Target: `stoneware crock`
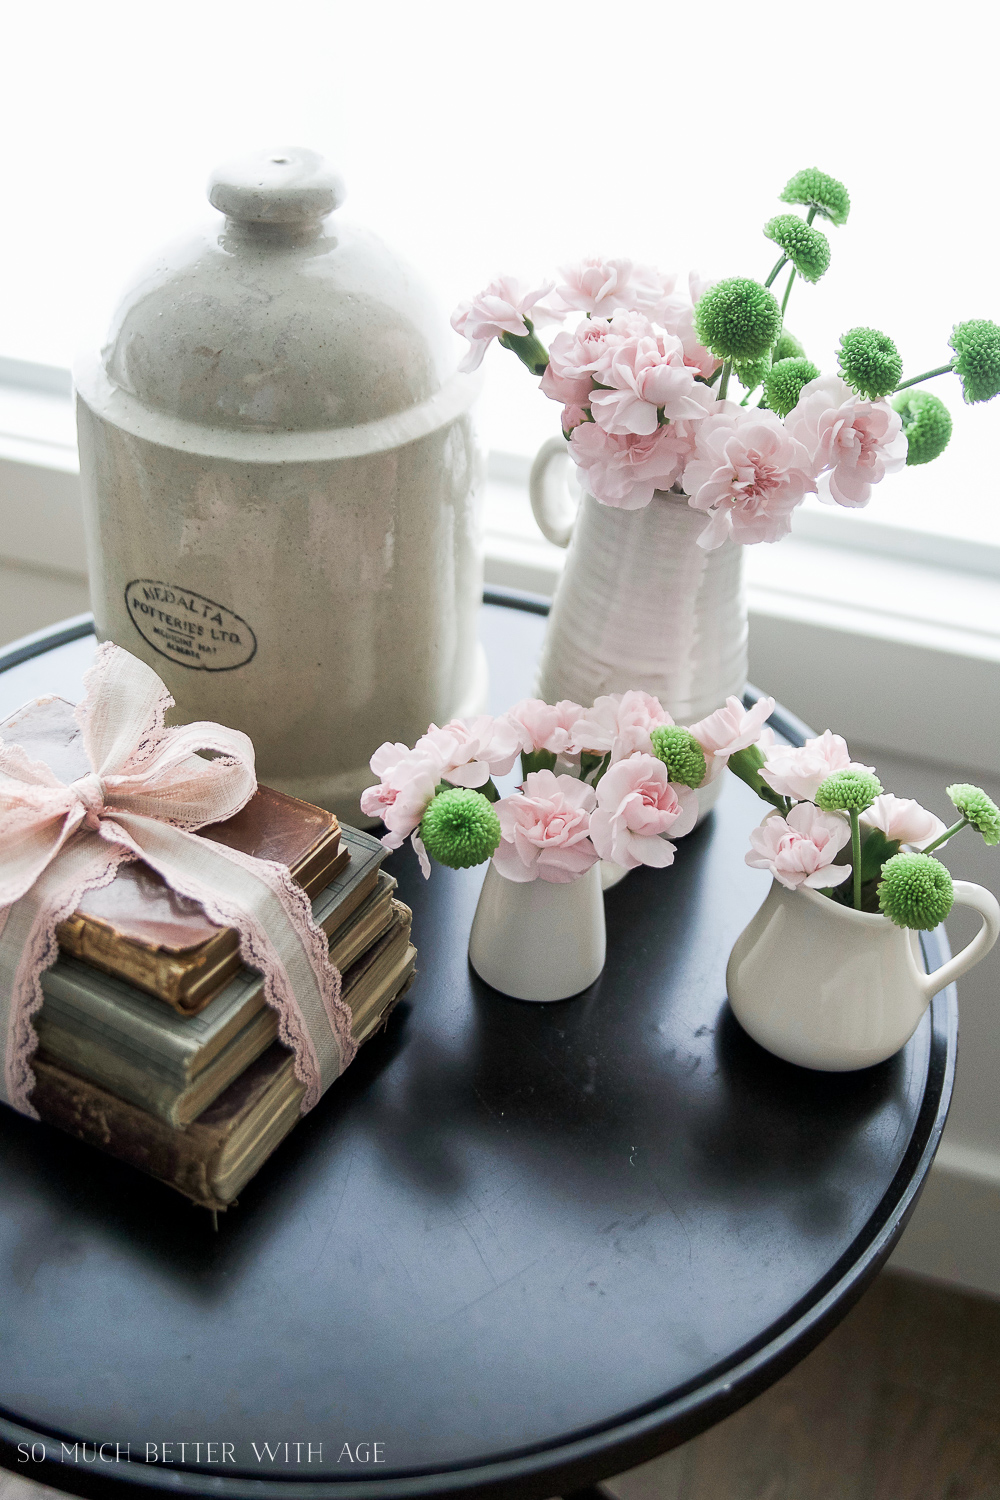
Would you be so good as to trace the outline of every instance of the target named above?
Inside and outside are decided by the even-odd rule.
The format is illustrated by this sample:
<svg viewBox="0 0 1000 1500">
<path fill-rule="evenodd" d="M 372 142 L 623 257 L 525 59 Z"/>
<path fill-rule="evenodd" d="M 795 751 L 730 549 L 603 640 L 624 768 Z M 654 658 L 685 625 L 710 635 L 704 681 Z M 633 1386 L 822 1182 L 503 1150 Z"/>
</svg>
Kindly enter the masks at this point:
<svg viewBox="0 0 1000 1500">
<path fill-rule="evenodd" d="M 540 879 L 521 883 L 507 879 L 489 862 L 470 934 L 469 956 L 473 969 L 485 982 L 507 996 L 526 1001 L 546 1002 L 567 999 L 592 985 L 605 966 L 606 932 L 600 866 L 596 864 L 575 880 L 561 885 Z"/>
<path fill-rule="evenodd" d="M 255 743 L 259 779 L 356 820 L 372 749 L 384 740 L 414 742 L 430 723 L 478 710 L 485 694 L 485 663 L 475 641 L 482 575 L 476 508 L 482 475 L 469 412 L 480 378 L 455 371 L 457 340 L 417 276 L 373 235 L 342 220 L 343 182 L 316 153 L 297 148 L 264 152 L 217 170 L 208 187 L 216 218 L 207 231 L 164 249 L 123 298 L 103 349 L 75 369 L 81 472 L 92 598 L 99 638 L 113 640 L 154 666 L 177 701 L 175 721 L 213 719 L 247 731 Z"/>
<path fill-rule="evenodd" d="M 532 511 L 545 537 L 569 551 L 549 616 L 537 681 L 537 694 L 550 704 L 566 698 L 589 706 L 597 696 L 637 688 L 655 695 L 676 722 L 690 725 L 722 706 L 729 695 L 742 696 L 746 684 L 748 625 L 742 573 L 742 548 L 731 541 L 708 553 L 696 544 L 706 518 L 678 494 L 657 492 L 647 506 L 630 512 L 602 504 L 585 492 L 576 509 L 566 481 L 570 463 L 565 439 L 555 437 L 541 447 L 530 474 Z M 702 817 L 718 798 L 724 778 L 717 778 L 698 794 Z"/>
<path fill-rule="evenodd" d="M 822 1071 L 848 1071 L 868 1067 L 893 1055 L 911 1036 L 933 996 L 985 957 L 1000 935 L 1000 907 L 991 893 L 976 884 L 954 881 L 954 904 L 972 907 L 984 918 L 980 932 L 960 953 L 929 975 L 920 964 L 919 933 L 897 927 L 883 915 L 856 911 L 808 888 L 790 890 L 774 879 L 765 902 L 735 944 L 726 970 L 730 1006 L 745 1030 L 764 1048 L 790 1062 Z"/>
</svg>

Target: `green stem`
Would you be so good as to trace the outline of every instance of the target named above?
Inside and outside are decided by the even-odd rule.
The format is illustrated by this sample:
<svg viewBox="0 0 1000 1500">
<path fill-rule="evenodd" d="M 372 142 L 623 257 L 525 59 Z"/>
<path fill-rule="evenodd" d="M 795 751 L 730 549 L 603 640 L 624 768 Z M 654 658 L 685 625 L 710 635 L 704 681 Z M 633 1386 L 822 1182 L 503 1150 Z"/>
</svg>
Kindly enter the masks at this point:
<svg viewBox="0 0 1000 1500">
<path fill-rule="evenodd" d="M 856 910 L 861 910 L 861 853 L 860 820 L 858 811 L 850 808 L 849 813 L 851 824 L 851 828 L 853 875 L 853 903 Z"/>
<path fill-rule="evenodd" d="M 942 374 L 952 372 L 954 367 L 951 362 L 945 365 L 911 378 L 900 383 L 895 389 L 896 393 L 918 383 L 924 381 Z"/>
<path fill-rule="evenodd" d="M 796 273 L 794 265 L 790 274 L 781 305 L 782 321 L 784 317 L 786 311 L 793 283 L 795 279 Z"/>
<path fill-rule="evenodd" d="M 502 346 L 515 353 L 522 363 L 537 376 L 543 375 L 549 362 L 548 351 L 534 333 L 534 327 L 530 319 L 524 318 L 527 333 L 523 335 L 514 335 L 504 332 L 498 341 Z"/>
<path fill-rule="evenodd" d="M 806 223 L 811 226 L 815 218 L 818 211 L 817 206 L 811 206 L 807 214 Z"/>
<path fill-rule="evenodd" d="M 928 845 L 921 851 L 926 854 L 937 848 L 963 829 L 964 827 L 969 826 L 969 818 L 963 817 L 951 827 L 945 830 L 941 835 Z"/>
<path fill-rule="evenodd" d="M 772 284 L 784 266 L 788 262 L 789 256 L 783 255 L 778 261 L 767 278 L 764 284 L 765 288 L 769 288 Z"/>
<path fill-rule="evenodd" d="M 718 400 L 723 401 L 727 396 L 729 380 L 732 368 L 732 360 L 726 360 L 723 365 L 719 388 Z"/>
</svg>

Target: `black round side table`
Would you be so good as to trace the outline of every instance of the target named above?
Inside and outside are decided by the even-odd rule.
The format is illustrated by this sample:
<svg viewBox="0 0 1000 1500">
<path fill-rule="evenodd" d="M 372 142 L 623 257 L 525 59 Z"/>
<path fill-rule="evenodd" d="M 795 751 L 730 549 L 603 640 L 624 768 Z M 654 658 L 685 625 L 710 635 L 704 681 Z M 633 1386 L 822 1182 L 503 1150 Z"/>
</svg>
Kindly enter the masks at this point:
<svg viewBox="0 0 1000 1500">
<path fill-rule="evenodd" d="M 779 1062 L 745 1036 L 727 1006 L 724 977 L 729 948 L 765 895 L 768 879 L 742 859 L 760 804 L 732 777 L 714 814 L 683 842 L 669 871 L 638 870 L 607 895 L 609 950 L 605 974 L 579 998 L 538 1006 L 503 999 L 470 973 L 465 946 L 483 872 L 437 869 L 425 884 L 407 848 L 388 862 L 412 911 L 420 979 L 387 1027 L 275 1154 L 213 1233 L 210 1217 L 158 1184 L 49 1128 L 0 1109 L 0 1460 L 13 1471 L 77 1494 L 400 1499 L 404 1497 L 567 1494 L 659 1454 L 726 1416 L 778 1378 L 823 1337 L 876 1275 L 911 1213 L 943 1130 L 956 1065 L 957 1005 L 953 988 L 937 996 L 908 1046 L 891 1061 L 858 1074 L 822 1075 Z M 0 716 L 42 691 L 76 698 L 92 644 L 85 619 L 46 633 L 0 657 Z M 497 712 L 528 692 L 544 625 L 538 603 L 492 594 L 481 616 Z M 926 961 L 941 963 L 943 938 L 929 934 Z M 804 729 L 779 712 L 775 724 L 794 741 Z"/>
</svg>

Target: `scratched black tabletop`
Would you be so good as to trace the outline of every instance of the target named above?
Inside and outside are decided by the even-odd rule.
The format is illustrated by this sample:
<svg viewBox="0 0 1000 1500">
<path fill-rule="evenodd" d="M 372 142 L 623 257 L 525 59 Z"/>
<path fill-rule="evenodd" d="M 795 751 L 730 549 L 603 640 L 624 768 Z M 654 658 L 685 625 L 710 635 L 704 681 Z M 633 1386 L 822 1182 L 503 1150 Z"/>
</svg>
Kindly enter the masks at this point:
<svg viewBox="0 0 1000 1500">
<path fill-rule="evenodd" d="M 210 1217 L 164 1187 L 55 1131 L 0 1108 L 0 1459 L 16 1472 L 83 1495 L 149 1492 L 232 1497 L 566 1494 L 659 1453 L 725 1416 L 784 1372 L 828 1331 L 872 1278 L 901 1231 L 932 1160 L 950 1100 L 958 1028 L 954 990 L 939 995 L 903 1053 L 879 1067 L 838 1077 L 801 1070 L 770 1057 L 744 1034 L 728 1008 L 723 977 L 730 946 L 763 898 L 768 879 L 742 861 L 760 804 L 732 777 L 717 808 L 666 872 L 640 870 L 607 895 L 608 961 L 603 976 L 579 998 L 539 1007 L 502 998 L 470 973 L 465 948 L 483 872 L 436 870 L 424 884 L 408 850 L 389 861 L 413 914 L 420 978 L 388 1026 L 265 1166 L 213 1233 Z M 74 697 L 93 642 L 78 623 L 0 658 L 0 709 L 47 690 Z M 482 625 L 497 712 L 528 692 L 545 620 L 509 602 L 484 606 Z M 939 938 L 930 936 L 926 956 L 940 962 Z"/>
</svg>

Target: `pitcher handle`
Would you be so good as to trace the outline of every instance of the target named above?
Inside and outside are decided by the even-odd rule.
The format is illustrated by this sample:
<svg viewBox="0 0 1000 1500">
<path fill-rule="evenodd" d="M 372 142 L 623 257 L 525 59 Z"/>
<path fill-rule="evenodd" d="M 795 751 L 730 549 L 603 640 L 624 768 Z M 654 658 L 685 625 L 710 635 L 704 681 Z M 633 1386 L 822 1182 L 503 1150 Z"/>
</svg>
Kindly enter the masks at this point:
<svg viewBox="0 0 1000 1500">
<path fill-rule="evenodd" d="M 577 509 L 570 494 L 566 479 L 566 467 L 569 462 L 568 444 L 563 437 L 552 437 L 541 446 L 532 465 L 529 478 L 529 491 L 531 506 L 536 521 L 545 538 L 560 548 L 568 547 L 575 524 Z"/>
<path fill-rule="evenodd" d="M 991 950 L 1000 935 L 1000 906 L 992 893 L 977 884 L 955 880 L 954 885 L 954 901 L 956 905 L 968 906 L 979 912 L 983 919 L 983 925 L 968 945 L 942 966 L 930 974 L 919 976 L 924 993 L 930 998 L 969 970 Z"/>
</svg>

